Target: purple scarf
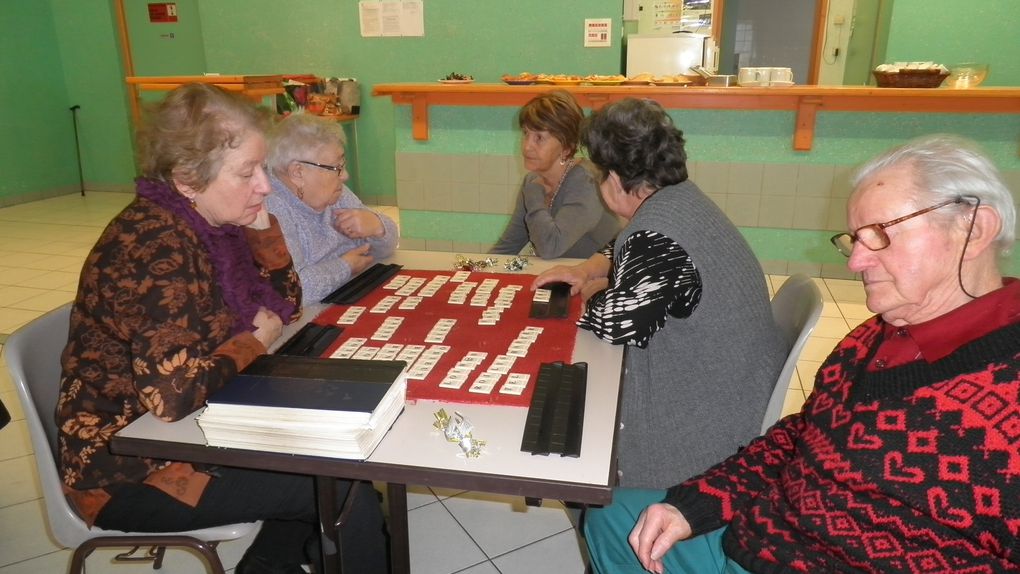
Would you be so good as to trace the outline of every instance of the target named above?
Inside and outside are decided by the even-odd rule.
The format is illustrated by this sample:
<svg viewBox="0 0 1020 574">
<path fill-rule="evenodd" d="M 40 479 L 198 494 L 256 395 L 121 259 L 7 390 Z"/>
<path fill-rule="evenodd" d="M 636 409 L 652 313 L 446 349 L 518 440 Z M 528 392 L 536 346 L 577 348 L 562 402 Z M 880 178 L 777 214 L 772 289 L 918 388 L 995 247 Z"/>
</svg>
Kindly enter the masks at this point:
<svg viewBox="0 0 1020 574">
<path fill-rule="evenodd" d="M 234 334 L 253 330 L 252 322 L 261 306 L 274 312 L 287 324 L 295 310 L 295 305 L 282 297 L 260 273 L 241 227 L 234 225 L 212 226 L 192 207 L 187 199 L 163 181 L 141 177 L 136 179 L 137 194 L 170 211 L 191 228 L 197 235 L 212 262 L 216 281 L 221 288 L 226 305 L 235 315 Z"/>
</svg>

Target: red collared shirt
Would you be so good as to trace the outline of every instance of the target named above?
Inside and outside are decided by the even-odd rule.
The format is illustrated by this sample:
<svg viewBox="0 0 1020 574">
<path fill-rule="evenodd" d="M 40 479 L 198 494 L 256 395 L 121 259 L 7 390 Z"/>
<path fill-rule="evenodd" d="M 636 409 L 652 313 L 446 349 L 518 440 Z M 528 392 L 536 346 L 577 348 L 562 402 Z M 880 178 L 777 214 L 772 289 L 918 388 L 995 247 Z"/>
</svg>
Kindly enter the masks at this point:
<svg viewBox="0 0 1020 574">
<path fill-rule="evenodd" d="M 1004 327 L 1020 321 L 1020 280 L 1013 278 L 1004 278 L 1003 287 L 978 298 L 934 319 L 915 325 L 901 326 L 885 325 L 884 340 L 868 366 L 868 371 L 876 371 L 899 366 L 918 360 L 923 360 L 932 363 L 947 356 L 964 344 Z"/>
</svg>

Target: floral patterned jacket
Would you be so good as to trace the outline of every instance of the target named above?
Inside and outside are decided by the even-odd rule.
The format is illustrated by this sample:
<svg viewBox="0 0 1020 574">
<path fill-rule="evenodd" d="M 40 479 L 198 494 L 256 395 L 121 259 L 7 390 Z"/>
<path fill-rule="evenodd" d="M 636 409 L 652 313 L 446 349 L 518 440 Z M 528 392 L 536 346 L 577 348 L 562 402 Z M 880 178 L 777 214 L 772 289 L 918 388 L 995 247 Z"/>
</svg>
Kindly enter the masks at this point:
<svg viewBox="0 0 1020 574">
<path fill-rule="evenodd" d="M 210 259 L 197 234 L 170 211 L 139 196 L 109 224 L 85 262 L 71 316 L 68 342 L 62 356 L 62 375 L 55 417 L 58 428 L 60 470 L 68 498 L 90 525 L 109 497 L 108 486 L 126 482 L 147 482 L 186 503 L 195 505 L 210 477 L 187 464 L 110 454 L 107 444 L 113 434 L 148 411 L 166 421 L 179 420 L 204 405 L 205 399 L 266 349 L 249 330 L 232 336 L 234 315 L 224 302 Z M 244 229 L 258 269 L 280 294 L 300 307 L 301 289 L 277 221 L 273 217 L 270 229 L 259 231 Z M 285 324 L 295 317 L 283 317 Z"/>
</svg>

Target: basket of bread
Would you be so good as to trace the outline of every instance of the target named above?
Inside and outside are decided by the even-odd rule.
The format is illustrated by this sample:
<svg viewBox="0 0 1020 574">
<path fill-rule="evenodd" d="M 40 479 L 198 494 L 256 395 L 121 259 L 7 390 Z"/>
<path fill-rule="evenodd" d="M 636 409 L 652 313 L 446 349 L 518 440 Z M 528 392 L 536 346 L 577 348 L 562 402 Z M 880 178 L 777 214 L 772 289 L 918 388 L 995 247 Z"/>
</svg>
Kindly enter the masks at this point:
<svg viewBox="0 0 1020 574">
<path fill-rule="evenodd" d="M 938 88 L 951 73 L 945 66 L 931 62 L 898 62 L 894 64 L 884 64 L 877 66 L 873 73 L 879 87 L 906 88 Z"/>
</svg>

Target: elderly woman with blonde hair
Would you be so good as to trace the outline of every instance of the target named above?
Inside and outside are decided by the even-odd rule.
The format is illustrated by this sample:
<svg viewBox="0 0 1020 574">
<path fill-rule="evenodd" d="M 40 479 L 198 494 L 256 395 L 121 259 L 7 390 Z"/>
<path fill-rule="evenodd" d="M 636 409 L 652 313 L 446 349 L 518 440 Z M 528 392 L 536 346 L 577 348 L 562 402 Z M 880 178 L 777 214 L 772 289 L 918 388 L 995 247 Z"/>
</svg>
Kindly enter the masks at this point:
<svg viewBox="0 0 1020 574">
<path fill-rule="evenodd" d="M 346 184 L 349 179 L 343 130 L 337 123 L 310 114 L 292 114 L 276 125 L 271 134 L 268 162 L 272 192 L 266 199 L 266 207 L 279 221 L 301 282 L 305 304 L 315 303 L 381 258 L 389 256 L 396 247 L 399 237 L 395 222 L 388 217 L 367 208 Z"/>
</svg>

